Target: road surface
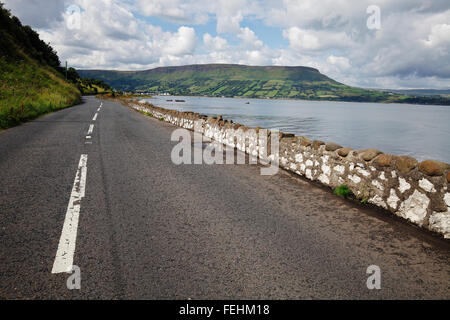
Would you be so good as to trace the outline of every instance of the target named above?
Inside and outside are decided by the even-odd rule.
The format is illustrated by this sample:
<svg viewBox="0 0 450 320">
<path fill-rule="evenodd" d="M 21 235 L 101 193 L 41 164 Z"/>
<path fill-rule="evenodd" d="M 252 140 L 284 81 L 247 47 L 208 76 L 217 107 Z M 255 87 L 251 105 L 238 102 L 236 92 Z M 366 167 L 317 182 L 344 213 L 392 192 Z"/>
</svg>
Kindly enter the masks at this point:
<svg viewBox="0 0 450 320">
<path fill-rule="evenodd" d="M 317 299 L 450 298 L 450 244 L 387 213 L 338 198 L 329 191 L 285 172 L 269 177 L 260 175 L 258 166 L 242 165 L 173 165 L 169 156 L 175 143 L 170 141 L 171 133 L 176 127 L 142 115 L 115 102 L 98 100 L 89 96 L 82 105 L 62 110 L 0 133 L 0 299 Z M 60 271 L 71 256 L 80 269 L 81 290 L 68 290 L 66 282 L 71 275 Z M 366 283 L 368 277 L 367 268 L 372 265 L 380 266 L 381 274 L 381 289 L 368 290 Z"/>
</svg>

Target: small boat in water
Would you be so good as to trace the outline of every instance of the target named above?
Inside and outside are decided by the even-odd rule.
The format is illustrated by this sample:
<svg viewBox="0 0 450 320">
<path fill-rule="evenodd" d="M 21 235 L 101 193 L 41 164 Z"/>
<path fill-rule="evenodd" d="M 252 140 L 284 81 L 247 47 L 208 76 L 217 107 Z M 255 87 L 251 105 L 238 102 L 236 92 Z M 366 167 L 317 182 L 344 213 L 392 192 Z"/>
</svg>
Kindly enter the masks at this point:
<svg viewBox="0 0 450 320">
<path fill-rule="evenodd" d="M 245 104 L 250 104 L 250 102 L 246 102 Z"/>
<path fill-rule="evenodd" d="M 187 101 L 183 100 L 175 100 L 175 102 L 183 102 L 183 103 Z"/>
</svg>

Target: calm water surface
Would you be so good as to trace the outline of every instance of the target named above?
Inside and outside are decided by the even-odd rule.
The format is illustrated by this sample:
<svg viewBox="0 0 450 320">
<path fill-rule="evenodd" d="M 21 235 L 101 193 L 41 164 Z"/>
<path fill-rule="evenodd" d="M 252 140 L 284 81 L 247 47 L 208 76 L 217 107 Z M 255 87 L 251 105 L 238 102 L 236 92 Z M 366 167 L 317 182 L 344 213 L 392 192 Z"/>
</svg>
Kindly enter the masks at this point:
<svg viewBox="0 0 450 320">
<path fill-rule="evenodd" d="M 160 107 L 182 111 L 191 111 L 213 116 L 220 115 L 237 123 L 252 127 L 260 126 L 266 128 L 275 129 L 329 142 L 335 142 L 347 147 L 355 149 L 376 148 L 384 152 L 399 155 L 410 155 L 419 160 L 433 159 L 450 163 L 450 106 L 431 106 L 400 104 L 357 103 L 343 102 L 324 102 L 293 100 L 280 100 L 217 98 L 195 97 L 176 97 L 158 96 L 145 100 Z M 183 103 L 175 103 L 175 99 L 187 101 Z"/>
</svg>

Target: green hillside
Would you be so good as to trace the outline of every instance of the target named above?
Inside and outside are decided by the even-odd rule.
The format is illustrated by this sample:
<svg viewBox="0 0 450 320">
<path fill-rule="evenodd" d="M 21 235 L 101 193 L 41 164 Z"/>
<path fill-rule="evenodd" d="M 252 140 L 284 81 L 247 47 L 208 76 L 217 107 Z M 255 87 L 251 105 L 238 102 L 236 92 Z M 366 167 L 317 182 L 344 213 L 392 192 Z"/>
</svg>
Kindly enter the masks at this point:
<svg viewBox="0 0 450 320">
<path fill-rule="evenodd" d="M 253 66 L 218 64 L 210 64 L 208 65 L 195 65 L 175 67 L 166 67 L 143 71 L 124 71 L 82 70 L 78 71 L 81 76 L 101 79 L 117 90 L 156 93 L 166 92 L 175 95 L 196 95 L 255 98 L 284 98 L 318 100 L 384 102 L 404 102 L 415 103 L 414 97 L 401 94 L 391 93 L 385 91 L 369 90 L 351 87 L 338 82 L 322 74 L 318 70 L 307 67 Z M 437 98 L 425 99 L 419 103 L 449 103 L 449 100 Z"/>
<path fill-rule="evenodd" d="M 223 64 L 211 64 L 209 65 L 195 65 L 176 67 L 166 67 L 143 71 L 124 71 L 82 70 L 78 71 L 81 76 L 100 79 L 107 83 L 117 90 L 158 93 L 166 92 L 175 95 L 196 95 L 257 98 L 284 98 L 318 100 L 353 101 L 376 102 L 388 102 L 438 104 L 450 104 L 450 100 L 443 97 L 417 97 L 383 91 L 362 89 L 348 86 L 340 83 L 322 74 L 318 70 L 306 67 L 256 66 L 231 65 Z"/>
<path fill-rule="evenodd" d="M 37 33 L 28 26 L 23 26 L 17 17 L 11 16 L 8 10 L 6 10 L 0 2 L 0 129 L 7 128 L 49 112 L 77 104 L 82 100 L 79 90 L 72 84 L 66 82 L 60 71 L 60 62 L 58 56 L 51 47 L 40 39 Z"/>
</svg>

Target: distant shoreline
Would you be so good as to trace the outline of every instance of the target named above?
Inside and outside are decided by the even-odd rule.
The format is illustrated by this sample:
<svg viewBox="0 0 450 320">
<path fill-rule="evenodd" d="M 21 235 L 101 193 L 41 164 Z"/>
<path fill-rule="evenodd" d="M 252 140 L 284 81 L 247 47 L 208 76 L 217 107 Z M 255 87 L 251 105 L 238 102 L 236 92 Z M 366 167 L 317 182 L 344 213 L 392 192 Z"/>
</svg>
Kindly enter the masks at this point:
<svg viewBox="0 0 450 320">
<path fill-rule="evenodd" d="M 449 105 L 441 104 L 426 104 L 422 103 L 402 102 L 397 101 L 393 102 L 381 101 L 382 102 L 364 101 L 356 101 L 338 100 L 312 99 L 290 98 L 257 98 L 253 97 L 249 98 L 241 96 L 232 97 L 224 96 L 218 96 L 196 95 L 159 95 L 151 95 L 152 98 L 157 97 L 188 97 L 211 98 L 230 99 L 253 100 L 264 100 L 287 101 L 297 101 L 320 102 L 355 103 L 379 104 L 394 105 L 398 104 L 399 105 L 404 105 L 429 106 L 435 106 L 450 107 L 450 100 L 448 101 Z M 146 99 L 151 99 L 150 97 Z"/>
</svg>

